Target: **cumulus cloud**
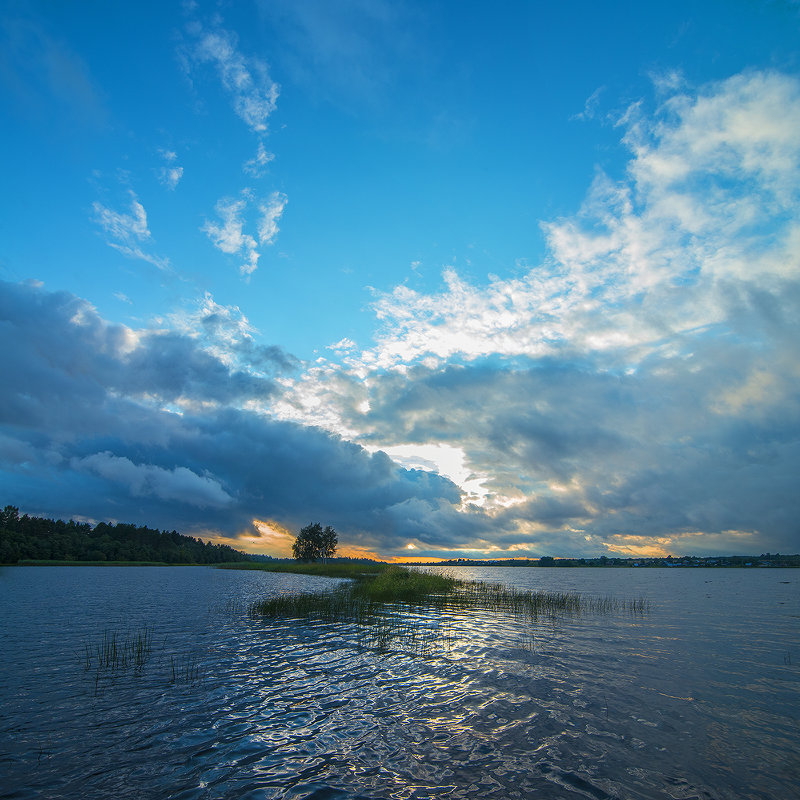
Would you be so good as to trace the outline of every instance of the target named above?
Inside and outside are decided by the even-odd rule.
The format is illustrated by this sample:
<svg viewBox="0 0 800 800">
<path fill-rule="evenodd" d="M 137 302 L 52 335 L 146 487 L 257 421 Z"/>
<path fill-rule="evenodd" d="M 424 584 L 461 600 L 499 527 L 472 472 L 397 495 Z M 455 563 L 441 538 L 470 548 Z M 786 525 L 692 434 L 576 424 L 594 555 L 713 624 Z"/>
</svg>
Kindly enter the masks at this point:
<svg viewBox="0 0 800 800">
<path fill-rule="evenodd" d="M 797 226 L 800 91 L 796 79 L 769 73 L 754 73 L 707 86 L 695 93 L 670 96 L 651 119 L 634 105 L 619 123 L 632 154 L 626 178 L 618 181 L 599 173 L 579 214 L 543 225 L 551 257 L 521 278 L 493 280 L 480 286 L 468 283 L 451 268 L 445 270 L 443 291 L 430 296 L 402 286 L 377 298 L 374 310 L 384 324 L 378 347 L 364 354 L 364 362 L 385 368 L 431 356 L 441 363 L 455 356 L 473 359 L 491 355 L 541 357 L 569 351 L 600 354 L 626 352 L 626 358 L 643 359 L 668 338 L 726 320 L 720 282 L 741 282 L 771 290 L 798 273 Z"/>
<path fill-rule="evenodd" d="M 130 191 L 130 212 L 119 212 L 105 206 L 97 201 L 93 203 L 94 220 L 103 230 L 107 237 L 107 244 L 127 256 L 147 261 L 160 269 L 168 268 L 168 261 L 143 250 L 142 245 L 152 238 L 148 225 L 146 212 L 135 193 Z"/>
<path fill-rule="evenodd" d="M 208 291 L 192 308 L 171 314 L 167 321 L 171 330 L 194 340 L 207 352 L 231 369 L 235 367 L 244 372 L 267 375 L 278 373 L 291 373 L 298 369 L 301 362 L 278 346 L 259 344 L 257 338 L 258 332 L 238 306 L 224 306 L 216 302 Z"/>
<path fill-rule="evenodd" d="M 175 163 L 178 157 L 174 151 L 160 148 L 159 153 L 167 164 L 159 168 L 156 172 L 160 183 L 171 191 L 175 189 L 183 176 L 183 168 Z"/>
<path fill-rule="evenodd" d="M 293 531 L 315 518 L 337 527 L 342 541 L 360 547 L 404 547 L 408 536 L 426 523 L 418 515 L 430 520 L 460 501 L 460 492 L 452 482 L 434 474 L 402 469 L 383 453 L 372 453 L 325 430 L 273 419 L 260 408 L 277 386 L 270 379 L 238 368 L 239 356 L 222 359 L 207 348 L 211 340 L 221 349 L 227 338 L 235 349 L 251 347 L 264 366 L 271 356 L 273 369 L 280 370 L 279 351 L 257 350 L 245 317 L 205 297 L 194 317 L 198 330 L 188 331 L 191 315 L 184 316 L 183 327 L 134 329 L 105 322 L 86 301 L 64 292 L 51 293 L 36 287 L 0 282 L 0 368 L 15 378 L 0 385 L 0 462 L 7 501 L 45 513 L 131 520 L 192 532 L 213 531 L 234 536 L 267 518 Z"/>
<path fill-rule="evenodd" d="M 179 182 L 183 175 L 183 167 L 177 166 L 161 167 L 158 173 L 160 182 L 170 190 L 174 190 Z"/>
<path fill-rule="evenodd" d="M 774 73 L 749 73 L 695 89 L 673 80 L 661 82 L 655 112 L 637 103 L 619 120 L 620 137 L 631 153 L 626 171 L 616 177 L 598 173 L 577 213 L 543 224 L 549 255 L 525 275 L 474 284 L 448 268 L 441 291 L 428 295 L 402 286 L 375 299 L 380 328 L 374 346 L 361 352 L 346 338 L 301 373 L 291 356 L 261 344 L 242 310 L 217 304 L 209 294 L 192 310 L 141 330 L 107 324 L 84 300 L 33 286 L 0 284 L 0 369 L 15 378 L 0 385 L 0 459 L 16 505 L 46 497 L 59 512 L 131 518 L 165 526 L 239 533 L 257 519 L 294 529 L 317 517 L 340 529 L 342 542 L 387 556 L 414 548 L 414 555 L 485 555 L 794 551 L 800 504 L 794 484 L 800 467 L 800 138 L 800 81 Z M 246 257 L 274 238 L 285 198 L 277 194 L 260 203 L 248 194 L 218 205 L 219 220 L 204 228 L 221 251 Z M 108 235 L 127 247 L 146 238 L 146 215 L 133 204 L 129 213 L 96 211 Z M 385 447 L 411 465 L 438 460 L 435 446 L 459 458 L 456 482 L 429 469 L 406 469 L 380 450 Z"/>
<path fill-rule="evenodd" d="M 650 115 L 637 103 L 619 121 L 622 140 L 632 153 L 625 174 L 617 179 L 598 172 L 578 213 L 542 225 L 550 251 L 546 260 L 523 276 L 470 284 L 452 268 L 445 269 L 443 290 L 429 295 L 401 286 L 376 298 L 374 307 L 381 325 L 375 348 L 343 354 L 341 364 L 320 361 L 275 401 L 278 413 L 295 420 L 317 419 L 359 442 L 389 449 L 438 443 L 458 446 L 483 489 L 480 511 L 466 505 L 454 513 L 448 531 L 426 539 L 450 546 L 457 530 L 461 547 L 495 554 L 628 552 L 796 550 L 794 520 L 800 508 L 789 483 L 800 467 L 800 370 L 796 358 L 800 329 L 800 82 L 777 73 L 749 73 L 692 90 L 678 81 L 661 82 L 661 105 Z M 496 525 L 489 536 L 480 527 Z"/>
</svg>

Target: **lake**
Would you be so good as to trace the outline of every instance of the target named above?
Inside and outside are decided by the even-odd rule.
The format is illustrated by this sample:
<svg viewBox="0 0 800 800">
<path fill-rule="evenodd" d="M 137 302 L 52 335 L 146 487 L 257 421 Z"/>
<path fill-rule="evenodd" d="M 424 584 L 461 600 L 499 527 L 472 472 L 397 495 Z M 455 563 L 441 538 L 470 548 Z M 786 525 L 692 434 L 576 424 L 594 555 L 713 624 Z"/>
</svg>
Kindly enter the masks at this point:
<svg viewBox="0 0 800 800">
<path fill-rule="evenodd" d="M 354 626 L 251 619 L 246 604 L 265 597 L 333 585 L 332 579 L 204 568 L 0 567 L 0 798 L 315 798 L 544 798 L 729 800 L 800 798 L 800 570 L 658 569 L 435 568 L 448 574 L 531 589 L 649 600 L 649 613 L 609 612 L 533 622 L 487 612 L 460 612 L 442 624 L 435 614 L 421 615 L 439 644 L 422 653 L 397 642 L 387 650 L 369 646 Z M 113 642 L 119 653 L 144 636 L 150 645 L 142 664 L 101 664 Z"/>
</svg>

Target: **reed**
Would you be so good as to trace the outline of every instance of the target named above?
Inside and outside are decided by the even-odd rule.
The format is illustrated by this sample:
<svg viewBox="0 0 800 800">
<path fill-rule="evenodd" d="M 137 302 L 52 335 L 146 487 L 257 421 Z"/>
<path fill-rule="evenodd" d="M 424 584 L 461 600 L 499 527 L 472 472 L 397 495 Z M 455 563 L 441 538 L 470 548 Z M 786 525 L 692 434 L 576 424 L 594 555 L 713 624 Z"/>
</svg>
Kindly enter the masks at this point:
<svg viewBox="0 0 800 800">
<path fill-rule="evenodd" d="M 105 631 L 101 642 L 92 648 L 86 643 L 84 654 L 84 664 L 87 671 L 95 666 L 99 672 L 109 672 L 114 673 L 128 669 L 141 670 L 150 658 L 152 651 L 153 630 L 147 627 L 134 632 L 126 632 L 123 636 L 115 631 Z"/>
<path fill-rule="evenodd" d="M 394 565 L 373 576 L 361 576 L 354 581 L 327 591 L 287 594 L 254 603 L 249 607 L 249 615 L 278 619 L 300 620 L 311 619 L 329 623 L 355 623 L 360 629 L 361 642 L 383 650 L 393 643 L 403 644 L 418 652 L 426 652 L 436 645 L 451 646 L 454 635 L 448 612 L 479 610 L 505 614 L 533 623 L 543 620 L 555 622 L 559 617 L 626 612 L 637 615 L 648 614 L 650 604 L 644 599 L 620 600 L 610 597 L 592 597 L 573 592 L 538 592 L 522 590 L 493 583 L 465 581 L 432 573 L 411 570 Z M 522 645 L 533 650 L 533 634 Z M 439 612 L 432 617 L 430 611 Z"/>
<path fill-rule="evenodd" d="M 191 654 L 185 654 L 179 657 L 170 656 L 171 684 L 184 683 L 190 684 L 200 680 L 200 668 L 196 658 Z"/>
</svg>

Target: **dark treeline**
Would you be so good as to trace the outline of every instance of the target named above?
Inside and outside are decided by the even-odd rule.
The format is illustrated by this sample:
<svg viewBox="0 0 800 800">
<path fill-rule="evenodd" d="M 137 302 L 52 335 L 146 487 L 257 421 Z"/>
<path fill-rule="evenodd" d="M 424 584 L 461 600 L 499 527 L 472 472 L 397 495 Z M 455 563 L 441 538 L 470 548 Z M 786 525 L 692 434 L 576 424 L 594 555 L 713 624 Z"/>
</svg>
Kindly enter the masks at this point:
<svg viewBox="0 0 800 800">
<path fill-rule="evenodd" d="M 177 533 L 128 524 L 99 523 L 93 527 L 89 524 L 20 515 L 18 509 L 7 505 L 0 513 L 0 564 L 15 564 L 23 560 L 91 561 L 95 562 L 116 561 L 157 562 L 173 564 L 210 564 L 250 560 L 249 556 L 226 545 L 217 545 Z"/>
</svg>

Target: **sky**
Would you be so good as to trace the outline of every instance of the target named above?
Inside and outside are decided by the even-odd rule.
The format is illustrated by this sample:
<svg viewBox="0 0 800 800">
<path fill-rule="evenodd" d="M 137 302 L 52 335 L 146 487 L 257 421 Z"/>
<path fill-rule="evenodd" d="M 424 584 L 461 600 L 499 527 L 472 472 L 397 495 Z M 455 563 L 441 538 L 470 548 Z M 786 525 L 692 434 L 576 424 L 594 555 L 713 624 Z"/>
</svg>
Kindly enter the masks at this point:
<svg viewBox="0 0 800 800">
<path fill-rule="evenodd" d="M 392 560 L 750 554 L 800 551 L 800 4 L 792 0 L 675 0 L 651 3 L 292 0 L 107 3 L 9 0 L 0 13 L 0 502 L 48 518 L 144 523 L 274 556 L 288 556 L 294 534 L 311 521 L 337 528 L 340 554 Z"/>
</svg>

